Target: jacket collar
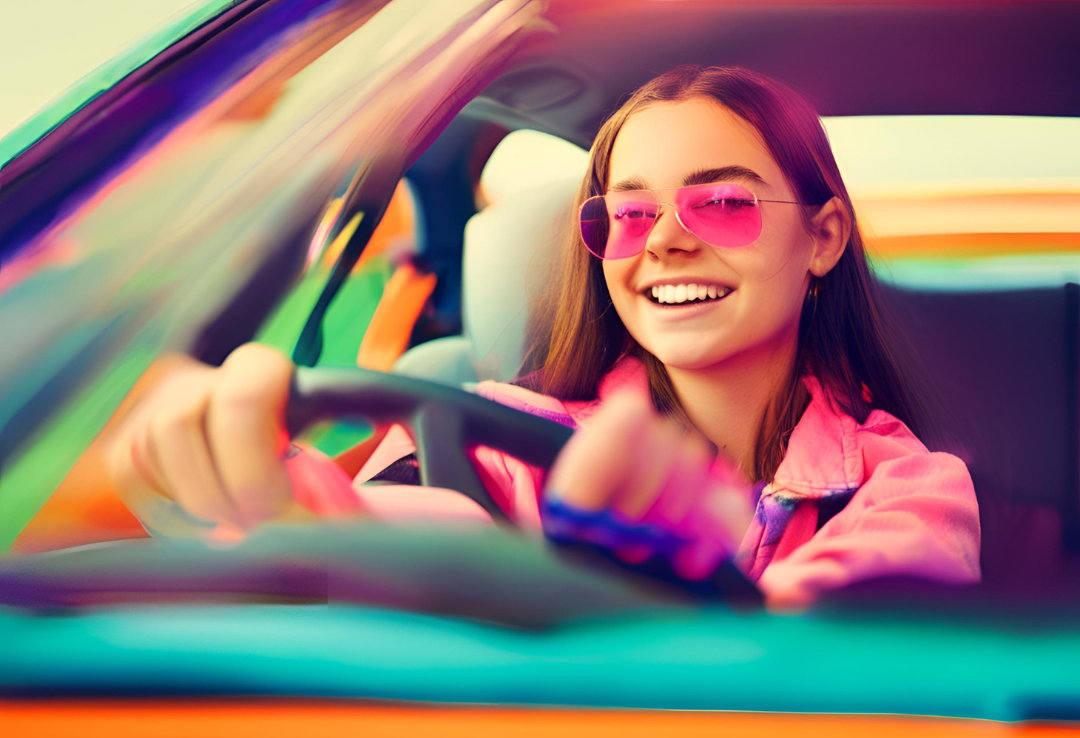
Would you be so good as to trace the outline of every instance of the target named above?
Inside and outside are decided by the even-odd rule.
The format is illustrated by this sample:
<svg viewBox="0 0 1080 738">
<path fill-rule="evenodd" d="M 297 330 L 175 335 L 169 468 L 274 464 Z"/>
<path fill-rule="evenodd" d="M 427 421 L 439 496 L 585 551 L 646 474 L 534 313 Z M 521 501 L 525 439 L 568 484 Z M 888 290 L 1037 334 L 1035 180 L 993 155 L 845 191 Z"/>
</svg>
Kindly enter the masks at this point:
<svg viewBox="0 0 1080 738">
<path fill-rule="evenodd" d="M 863 463 L 857 440 L 858 423 L 843 411 L 815 377 L 806 375 L 800 379 L 812 397 L 810 403 L 790 436 L 786 454 L 765 494 L 782 490 L 809 497 L 820 497 L 858 488 L 863 480 Z"/>
</svg>

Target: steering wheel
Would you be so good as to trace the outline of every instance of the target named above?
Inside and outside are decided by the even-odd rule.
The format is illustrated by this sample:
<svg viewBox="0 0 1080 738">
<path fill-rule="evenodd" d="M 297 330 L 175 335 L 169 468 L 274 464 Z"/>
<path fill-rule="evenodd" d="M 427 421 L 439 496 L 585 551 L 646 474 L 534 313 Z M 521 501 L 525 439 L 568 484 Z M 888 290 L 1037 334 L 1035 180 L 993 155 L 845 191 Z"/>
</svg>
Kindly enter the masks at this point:
<svg viewBox="0 0 1080 738">
<path fill-rule="evenodd" d="M 513 523 L 489 494 L 463 451 L 470 445 L 484 445 L 506 453 L 534 466 L 548 470 L 573 432 L 570 428 L 455 388 L 419 379 L 358 368 L 298 368 L 295 374 L 286 418 L 289 432 L 296 433 L 316 420 L 362 418 L 378 424 L 403 423 L 411 428 L 416 443 L 421 484 L 455 490 L 475 501 L 498 523 L 510 527 Z M 701 582 L 690 582 L 675 575 L 668 562 L 654 559 L 640 565 L 626 564 L 601 547 L 585 543 L 559 546 L 565 555 L 588 562 L 600 560 L 659 579 L 699 597 L 760 606 L 762 594 L 729 560 L 723 563 L 712 576 Z"/>
<path fill-rule="evenodd" d="M 455 490 L 476 502 L 499 524 L 514 525 L 501 507 L 493 500 L 463 451 L 470 444 L 489 446 L 540 468 L 549 468 L 573 432 L 570 428 L 508 407 L 467 392 L 429 381 L 359 368 L 298 368 L 295 373 L 286 419 L 288 429 L 292 435 L 318 420 L 360 418 L 379 424 L 402 423 L 411 430 L 416 443 L 420 478 L 422 485 Z"/>
<path fill-rule="evenodd" d="M 512 531 L 513 523 L 486 491 L 464 450 L 472 443 L 492 447 L 541 468 L 549 468 L 572 433 L 569 428 L 454 388 L 413 378 L 354 368 L 300 368 L 295 371 L 285 423 L 294 434 L 316 420 L 354 418 L 409 425 L 415 437 L 422 484 L 456 490 L 472 499 L 501 524 L 493 529 L 463 532 L 447 528 L 400 528 L 362 519 L 260 526 L 235 547 L 208 546 L 199 537 L 128 541 L 43 554 L 0 557 L 0 604 L 34 608 L 77 607 L 84 602 L 158 600 L 163 592 L 198 599 L 208 593 L 321 601 L 331 595 L 355 602 L 462 615 L 529 627 L 558 623 L 569 617 L 636 607 L 663 607 L 675 603 L 718 601 L 752 610 L 762 605 L 761 592 L 728 560 L 703 582 L 681 580 L 659 556 L 641 565 L 627 565 L 602 547 L 580 542 L 546 547 Z"/>
</svg>

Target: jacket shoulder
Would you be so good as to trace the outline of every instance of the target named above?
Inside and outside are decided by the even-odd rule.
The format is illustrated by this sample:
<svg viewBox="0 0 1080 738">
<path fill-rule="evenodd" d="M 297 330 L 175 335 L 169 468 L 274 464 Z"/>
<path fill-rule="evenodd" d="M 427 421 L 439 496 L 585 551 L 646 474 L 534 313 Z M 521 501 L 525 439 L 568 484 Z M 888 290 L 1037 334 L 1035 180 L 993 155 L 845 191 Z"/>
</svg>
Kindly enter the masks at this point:
<svg viewBox="0 0 1080 738">
<path fill-rule="evenodd" d="M 587 423 L 602 405 L 606 398 L 620 392 L 633 392 L 649 397 L 649 386 L 646 370 L 642 361 L 630 356 L 624 356 L 604 375 L 599 384 L 595 400 L 560 400 L 517 385 L 496 382 L 491 380 L 479 383 L 476 387 L 477 394 L 513 408 L 549 419 L 574 428 Z"/>
<path fill-rule="evenodd" d="M 922 463 L 945 469 L 959 467 L 966 474 L 966 466 L 963 461 L 954 455 L 942 452 L 931 452 L 922 441 L 918 439 L 903 421 L 879 408 L 871 412 L 866 422 L 858 427 L 856 432 L 857 444 L 863 464 L 865 477 L 869 477 L 880 463 L 908 456 L 926 457 Z"/>
<path fill-rule="evenodd" d="M 882 462 L 907 456 L 928 456 L 934 464 L 953 465 L 962 461 L 947 454 L 931 453 L 902 420 L 881 409 L 872 410 L 863 423 L 845 413 L 814 377 L 803 377 L 804 382 L 811 395 L 811 402 L 791 434 L 786 455 L 774 477 L 772 491 L 784 490 L 802 497 L 821 497 L 858 489 Z"/>
<path fill-rule="evenodd" d="M 480 396 L 518 410 L 554 421 L 570 427 L 576 427 L 571 411 L 564 402 L 517 385 L 489 380 L 477 384 L 475 392 Z"/>
</svg>

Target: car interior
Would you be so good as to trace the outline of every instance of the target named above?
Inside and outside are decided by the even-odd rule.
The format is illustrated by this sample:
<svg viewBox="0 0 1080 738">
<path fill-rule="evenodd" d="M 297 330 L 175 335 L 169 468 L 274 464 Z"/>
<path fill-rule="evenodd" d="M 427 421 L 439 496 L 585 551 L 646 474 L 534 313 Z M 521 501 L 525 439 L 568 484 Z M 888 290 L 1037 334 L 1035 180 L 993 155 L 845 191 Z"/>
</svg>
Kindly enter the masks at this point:
<svg viewBox="0 0 1080 738">
<path fill-rule="evenodd" d="M 696 3 L 631 3 L 623 6 L 553 2 L 546 16 L 560 31 L 540 34 L 521 48 L 507 68 L 458 114 L 405 173 L 414 227 L 412 252 L 384 293 L 361 350 L 360 364 L 459 387 L 487 379 L 510 381 L 520 370 L 532 305 L 550 279 L 571 218 L 569 213 L 585 153 L 576 162 L 530 182 L 499 159 L 503 141 L 541 131 L 569 148 L 588 146 L 601 121 L 627 92 L 656 72 L 679 63 L 736 64 L 777 76 L 810 96 L 824 116 L 989 115 L 1077 116 L 1080 104 L 1074 83 L 1080 64 L 1067 40 L 1076 16 L 1060 4 L 861 6 L 808 4 L 804 7 L 734 5 L 721 11 Z M 969 464 L 981 500 L 985 581 L 1031 582 L 1056 576 L 1075 547 L 1080 523 L 1080 420 L 1078 416 L 1078 286 L 1065 272 L 1030 288 L 982 286 L 974 279 L 948 288 L 881 282 L 881 293 L 898 326 L 897 339 L 912 346 L 916 371 L 929 380 L 929 409 L 938 433 L 930 446 L 957 454 Z M 191 354 L 214 363 L 255 331 L 252 304 L 267 301 L 255 296 L 238 300 L 196 341 Z M 302 365 L 337 356 L 333 335 L 321 343 L 328 300 L 311 311 L 292 355 Z M 1077 233 L 1035 232 L 1011 239 L 1015 249 L 1076 248 Z M 338 252 L 357 260 L 368 239 L 355 236 Z M 769 45 L 744 42 L 767 26 Z M 1053 205 L 1060 214 L 1074 205 L 1067 195 Z M 922 234 L 921 248 L 934 250 L 935 234 Z M 502 167 L 506 184 L 483 181 Z M 940 235 L 946 253 L 956 234 Z M 500 194 L 484 206 L 484 190 Z M 912 58 L 907 50 L 918 45 L 925 52 Z M 559 143 L 545 145 L 559 158 Z M 323 288 L 331 299 L 339 287 Z M 359 441 L 367 429 L 347 437 Z"/>
<path fill-rule="evenodd" d="M 887 280 L 878 284 L 883 305 L 895 324 L 897 341 L 912 354 L 911 373 L 928 384 L 926 405 L 936 437 L 927 440 L 929 447 L 961 456 L 971 471 L 981 505 L 985 582 L 1031 583 L 1059 575 L 1065 552 L 1074 550 L 1080 516 L 1077 507 L 1080 484 L 1074 450 L 1079 440 L 1077 419 L 1079 286 L 1070 280 L 1056 286 L 1003 290 L 971 285 L 950 289 L 897 286 Z M 512 381 L 523 363 L 531 306 L 554 275 L 558 252 L 573 221 L 572 203 L 580 177 L 523 185 L 467 220 L 462 243 L 461 333 L 425 341 L 406 350 L 393 366 L 393 372 L 458 386 L 485 380 Z M 506 250 L 505 243 L 520 244 L 520 249 Z M 498 148 L 491 160 L 498 169 Z"/>
<path fill-rule="evenodd" d="M 793 8 L 739 7 L 721 15 L 690 4 L 675 11 L 642 3 L 615 18 L 604 16 L 604 34 L 596 32 L 599 13 L 558 4 L 552 7 L 562 32 L 539 46 L 465 108 L 454 124 L 478 132 L 492 125 L 541 130 L 586 148 L 605 113 L 652 72 L 681 63 L 734 63 L 777 76 L 810 95 L 824 115 L 1001 115 L 1076 116 L 1077 96 L 1065 80 L 1078 63 L 1059 41 L 1066 8 L 1036 4 L 972 8 L 945 6 Z M 1078 359 L 1080 320 L 1077 279 L 1064 272 L 1030 287 L 981 284 L 977 275 L 950 287 L 881 281 L 881 296 L 897 327 L 897 340 L 913 349 L 912 373 L 927 382 L 927 411 L 938 437 L 927 440 L 933 449 L 953 452 L 968 463 L 981 502 L 984 581 L 1031 584 L 1056 578 L 1077 547 L 1080 527 L 1080 436 Z M 462 265 L 461 296 L 445 302 L 460 307 L 461 333 L 414 345 L 395 363 L 394 372 L 457 384 L 487 379 L 510 380 L 520 365 L 531 300 L 549 277 L 552 249 L 561 246 L 577 181 L 572 177 L 516 192 L 472 216 L 445 267 L 440 262 L 446 232 L 458 233 L 461 218 L 425 212 L 421 219 L 431 236 L 418 238 L 437 272 Z M 1016 73 L 999 67 L 1023 53 L 1040 88 L 1002 84 L 993 69 L 1010 78 Z M 447 190 L 432 183 L 423 157 L 406 177 L 420 179 L 419 192 Z M 773 41 L 767 49 L 740 42 L 766 23 Z M 823 46 L 831 51 L 812 70 L 799 62 Z M 647 45 L 624 43 L 647 28 L 658 29 Z M 1036 252 L 1054 236 L 1035 233 L 1027 241 Z M 914 65 L 924 72 L 917 87 L 906 83 Z M 927 45 L 922 35 L 930 25 L 942 43 Z M 438 141 L 424 157 L 445 159 Z M 467 175 L 442 173 L 446 185 Z M 1016 23 L 1031 31 L 1023 35 L 1008 31 Z M 905 51 L 914 46 L 926 50 L 912 59 Z M 520 252 L 501 248 L 507 242 L 522 244 Z M 941 234 L 942 251 L 948 253 L 949 234 Z M 430 200 L 419 196 L 416 207 L 426 209 Z M 922 238 L 933 249 L 934 233 Z M 470 136 L 460 132 L 451 146 Z"/>
<path fill-rule="evenodd" d="M 911 373 L 927 382 L 932 448 L 958 454 L 968 464 L 980 503 L 984 585 L 913 603 L 905 590 L 878 608 L 855 587 L 802 616 L 674 605 L 670 596 L 498 533 L 405 532 L 377 526 L 356 530 L 322 524 L 258 531 L 238 547 L 125 540 L 111 545 L 70 531 L 94 525 L 113 540 L 147 536 L 116 497 L 80 485 L 78 465 L 38 514 L 0 499 L 28 520 L 13 554 L 0 557 L 0 621 L 11 646 L 0 653 L 0 697 L 224 696 L 320 697 L 431 703 L 942 716 L 996 720 L 1078 719 L 1073 676 L 1077 563 L 1080 562 L 1080 203 L 1077 157 L 1068 145 L 1080 120 L 1080 15 L 1067 3 L 698 3 L 696 0 L 551 0 L 542 6 L 536 34 L 453 89 L 463 98 L 424 114 L 439 125 L 417 126 L 416 152 L 370 173 L 361 143 L 288 233 L 258 232 L 267 254 L 229 252 L 232 280 L 245 282 L 215 304 L 222 282 L 193 283 L 183 302 L 139 303 L 202 317 L 203 303 L 223 307 L 168 346 L 214 365 L 236 346 L 255 339 L 289 350 L 300 369 L 355 365 L 459 388 L 520 373 L 536 300 L 554 277 L 585 153 L 603 119 L 632 88 L 676 64 L 733 64 L 768 73 L 805 92 L 824 117 L 838 155 L 846 122 L 894 120 L 901 128 L 921 116 L 969 116 L 957 136 L 917 161 L 919 168 L 974 140 L 977 120 L 1000 119 L 964 155 L 990 172 L 989 183 L 911 178 L 902 188 L 856 192 L 856 206 L 871 225 L 871 257 L 896 340 L 911 349 Z M 51 128 L 3 169 L 0 192 L 0 259 L 30 244 L 34 234 L 75 211 L 83 177 L 108 179 L 119 155 L 149 148 L 188 112 L 166 93 L 165 80 L 194 98 L 199 75 L 210 75 L 226 45 L 320 3 L 232 3 Z M 132 334 L 148 354 L 161 334 L 125 333 L 125 313 L 39 359 L 27 346 L 46 332 L 46 320 L 71 320 L 46 295 L 18 315 L 39 329 L 14 334 L 10 355 L 0 355 L 0 387 L 30 390 L 0 398 L 0 469 L 11 486 L 24 438 L 54 442 L 40 419 L 68 407 L 77 372 L 113 366 L 101 357 Z M 317 444 L 347 469 L 360 467 L 381 428 L 347 423 L 326 429 Z M 272 109 L 286 72 L 225 116 L 230 133 Z M 1034 168 L 1053 173 L 1046 181 L 995 175 L 1045 145 Z M 994 620 L 1011 602 L 1067 604 L 1050 615 Z M 358 29 L 379 3 L 338 3 Z M 907 152 L 893 130 L 864 148 L 869 160 L 886 148 Z M 314 35 L 321 52 L 348 35 L 339 24 Z M 103 424 L 113 408 L 97 397 L 83 424 Z M 514 145 L 533 151 L 536 176 L 523 178 Z M 192 239 L 178 253 L 230 246 L 227 239 Z M 322 253 L 307 252 L 312 233 L 331 234 Z M 106 260 L 59 260 L 62 268 L 100 267 Z M 256 222 L 282 223 L 259 198 Z M 0 316 L 13 304 L 0 270 Z M 1060 137 L 1043 137 L 1045 121 L 1066 124 Z M 798 684 L 777 688 L 777 673 L 798 674 Z M 171 206 L 137 214 L 167 222 Z M 840 164 L 850 188 L 858 161 Z M 1013 259 L 1035 258 L 1032 279 Z M 83 501 L 65 508 L 65 490 Z"/>
</svg>

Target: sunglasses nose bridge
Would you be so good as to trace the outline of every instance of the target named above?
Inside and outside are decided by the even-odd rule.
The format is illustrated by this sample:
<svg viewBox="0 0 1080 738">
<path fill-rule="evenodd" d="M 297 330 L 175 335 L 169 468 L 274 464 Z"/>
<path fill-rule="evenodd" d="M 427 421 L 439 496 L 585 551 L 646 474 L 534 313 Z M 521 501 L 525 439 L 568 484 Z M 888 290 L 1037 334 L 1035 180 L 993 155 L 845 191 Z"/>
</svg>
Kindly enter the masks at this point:
<svg viewBox="0 0 1080 738">
<path fill-rule="evenodd" d="M 660 216 L 662 207 L 666 205 L 671 211 L 673 213 L 676 220 L 685 232 L 696 238 L 697 237 L 684 221 L 677 205 L 672 203 L 661 200 L 658 199 L 657 222 Z M 655 230 L 655 221 L 653 227 Z"/>
</svg>

